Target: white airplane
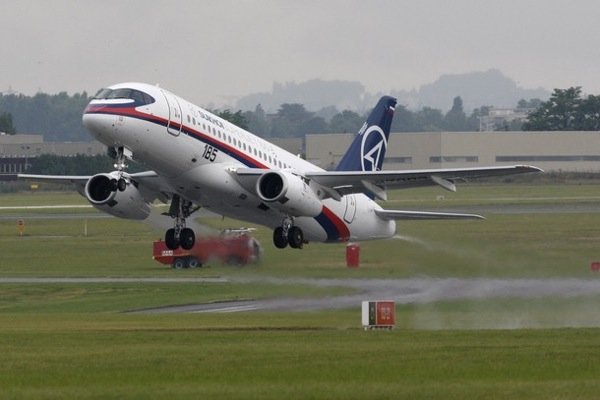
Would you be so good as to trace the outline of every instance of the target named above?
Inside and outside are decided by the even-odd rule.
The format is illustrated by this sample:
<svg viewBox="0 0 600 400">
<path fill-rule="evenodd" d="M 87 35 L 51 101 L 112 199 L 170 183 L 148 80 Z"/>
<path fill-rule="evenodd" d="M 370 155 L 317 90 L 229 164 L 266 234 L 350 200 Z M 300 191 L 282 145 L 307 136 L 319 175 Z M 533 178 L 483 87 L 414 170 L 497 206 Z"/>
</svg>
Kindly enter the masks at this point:
<svg viewBox="0 0 600 400">
<path fill-rule="evenodd" d="M 277 248 L 301 248 L 308 242 L 342 242 L 389 238 L 396 233 L 395 219 L 483 218 L 479 215 L 450 213 L 392 210 L 383 209 L 374 199 L 386 200 L 386 189 L 405 188 L 438 185 L 447 190 L 456 191 L 455 181 L 481 177 L 497 176 L 539 171 L 536 167 L 523 165 L 476 168 L 381 171 L 397 100 L 387 96 L 381 98 L 334 171 L 326 171 L 301 158 L 282 149 L 159 87 L 140 83 L 122 83 L 100 90 L 87 106 L 83 115 L 83 124 L 96 139 L 113 149 L 116 157 L 115 171 L 88 176 L 17 175 L 21 179 L 73 183 L 94 207 L 118 217 L 141 220 L 149 216 L 151 203 L 157 199 L 170 203 L 169 215 L 174 219 L 174 227 L 166 231 L 165 240 L 168 247 L 190 249 L 195 243 L 195 233 L 186 226 L 186 219 L 201 206 L 218 214 L 263 225 L 273 229 L 273 242 Z M 152 170 L 139 173 L 127 173 L 125 164 L 127 159 L 138 161 Z"/>
</svg>

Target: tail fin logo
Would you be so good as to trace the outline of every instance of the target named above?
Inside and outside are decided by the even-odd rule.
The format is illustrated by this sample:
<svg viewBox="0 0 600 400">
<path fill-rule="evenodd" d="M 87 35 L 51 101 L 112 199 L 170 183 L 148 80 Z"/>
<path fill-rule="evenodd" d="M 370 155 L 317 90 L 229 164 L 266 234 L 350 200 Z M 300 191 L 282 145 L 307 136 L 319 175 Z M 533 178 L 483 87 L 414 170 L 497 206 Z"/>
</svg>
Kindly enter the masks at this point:
<svg viewBox="0 0 600 400">
<path fill-rule="evenodd" d="M 376 125 L 372 125 L 362 134 L 361 151 L 361 166 L 363 171 L 376 171 L 381 169 L 385 152 L 387 148 L 387 139 L 382 129 Z"/>
</svg>

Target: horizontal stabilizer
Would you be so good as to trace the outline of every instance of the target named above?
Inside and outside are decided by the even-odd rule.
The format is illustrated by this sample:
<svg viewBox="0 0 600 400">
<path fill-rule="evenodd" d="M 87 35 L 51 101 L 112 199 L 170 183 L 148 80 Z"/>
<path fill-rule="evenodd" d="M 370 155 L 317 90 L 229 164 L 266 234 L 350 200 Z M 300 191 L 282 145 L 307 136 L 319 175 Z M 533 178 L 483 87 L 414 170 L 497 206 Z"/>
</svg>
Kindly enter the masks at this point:
<svg viewBox="0 0 600 400">
<path fill-rule="evenodd" d="M 377 210 L 376 208 L 375 212 L 380 218 L 388 220 L 412 220 L 435 219 L 485 219 L 484 217 L 476 214 L 452 213 L 435 212 L 417 211 L 395 210 Z"/>
</svg>

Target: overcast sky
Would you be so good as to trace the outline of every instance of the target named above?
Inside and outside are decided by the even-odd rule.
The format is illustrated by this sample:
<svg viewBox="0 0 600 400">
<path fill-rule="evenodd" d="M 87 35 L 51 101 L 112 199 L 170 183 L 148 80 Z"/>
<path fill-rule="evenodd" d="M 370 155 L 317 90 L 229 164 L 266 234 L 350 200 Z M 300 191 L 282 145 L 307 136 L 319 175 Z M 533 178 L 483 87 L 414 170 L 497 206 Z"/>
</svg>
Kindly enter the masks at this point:
<svg viewBox="0 0 600 400">
<path fill-rule="evenodd" d="M 200 105 L 231 103 L 238 97 L 253 92 L 270 91 L 273 82 L 302 81 L 316 78 L 359 81 L 371 92 L 385 92 L 391 89 L 412 89 L 433 81 L 443 74 L 479 71 L 497 68 L 526 88 L 563 88 L 578 85 L 587 93 L 600 94 L 600 2 L 596 0 L 555 1 L 551 0 L 428 0 L 288 1 L 244 0 L 166 1 L 138 0 L 67 1 L 59 0 L 46 1 L 0 0 L 0 91 L 12 89 L 26 94 L 87 91 L 91 93 L 104 86 L 125 81 L 156 83 Z"/>
</svg>

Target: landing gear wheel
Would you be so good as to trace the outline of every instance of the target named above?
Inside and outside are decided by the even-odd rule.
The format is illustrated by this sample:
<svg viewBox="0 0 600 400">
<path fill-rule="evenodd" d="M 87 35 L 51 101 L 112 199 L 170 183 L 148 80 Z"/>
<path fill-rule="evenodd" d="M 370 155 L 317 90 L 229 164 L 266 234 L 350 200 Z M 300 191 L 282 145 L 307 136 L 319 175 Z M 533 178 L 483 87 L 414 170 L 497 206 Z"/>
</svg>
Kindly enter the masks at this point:
<svg viewBox="0 0 600 400">
<path fill-rule="evenodd" d="M 282 227 L 278 227 L 274 230 L 273 235 L 273 242 L 275 246 L 276 247 L 281 249 L 285 248 L 288 244 L 288 239 L 283 233 L 283 229 Z"/>
<path fill-rule="evenodd" d="M 120 178 L 117 183 L 117 189 L 122 192 L 126 190 L 127 186 L 127 182 L 125 179 L 121 178 Z"/>
<path fill-rule="evenodd" d="M 301 249 L 303 245 L 303 233 L 301 229 L 297 227 L 292 227 L 289 229 L 288 236 L 288 240 L 290 247 L 295 248 Z"/>
<path fill-rule="evenodd" d="M 108 187 L 111 192 L 116 192 L 118 189 L 118 181 L 115 179 L 111 179 L 109 182 Z"/>
<path fill-rule="evenodd" d="M 172 228 L 166 231 L 165 238 L 165 243 L 168 249 L 172 250 L 176 250 L 179 246 L 179 240 L 176 239 L 175 234 L 175 230 L 176 229 Z"/>
<path fill-rule="evenodd" d="M 180 244 L 183 249 L 188 250 L 192 249 L 194 245 L 195 241 L 195 235 L 193 230 L 189 228 L 185 228 L 181 230 L 180 237 Z"/>
</svg>

